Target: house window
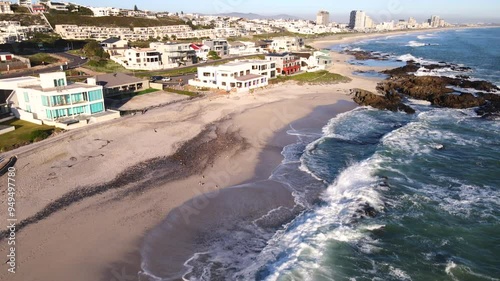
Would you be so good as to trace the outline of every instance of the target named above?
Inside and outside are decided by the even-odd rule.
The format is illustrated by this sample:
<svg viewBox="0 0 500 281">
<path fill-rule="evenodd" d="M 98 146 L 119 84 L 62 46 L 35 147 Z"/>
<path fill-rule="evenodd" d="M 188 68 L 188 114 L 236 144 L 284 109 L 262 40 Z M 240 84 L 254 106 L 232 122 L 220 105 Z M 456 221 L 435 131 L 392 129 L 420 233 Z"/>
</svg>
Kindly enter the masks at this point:
<svg viewBox="0 0 500 281">
<path fill-rule="evenodd" d="M 222 86 L 226 86 L 227 85 L 226 82 L 222 82 L 221 84 Z"/>
<path fill-rule="evenodd" d="M 22 93 L 24 94 L 24 99 L 27 104 L 29 101 L 29 96 L 27 92 Z"/>
<path fill-rule="evenodd" d="M 104 111 L 104 106 L 102 102 L 99 103 L 91 104 L 90 107 L 91 114 L 98 113 Z"/>
</svg>

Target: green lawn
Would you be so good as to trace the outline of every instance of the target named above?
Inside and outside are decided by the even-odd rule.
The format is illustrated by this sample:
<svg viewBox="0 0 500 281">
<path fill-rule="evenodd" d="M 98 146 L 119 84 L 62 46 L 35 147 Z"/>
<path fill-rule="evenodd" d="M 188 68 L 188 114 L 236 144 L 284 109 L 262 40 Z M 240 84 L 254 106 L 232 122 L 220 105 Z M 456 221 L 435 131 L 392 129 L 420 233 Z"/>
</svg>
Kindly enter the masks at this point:
<svg viewBox="0 0 500 281">
<path fill-rule="evenodd" d="M 83 65 L 84 68 L 87 68 L 91 70 L 96 72 L 111 73 L 121 72 L 122 73 L 132 73 L 132 71 L 130 70 L 125 69 L 124 67 L 117 63 L 111 60 L 107 60 L 97 61 L 92 60 L 87 63 L 87 64 Z"/>
<path fill-rule="evenodd" d="M 273 84 L 289 81 L 296 81 L 300 84 L 306 84 L 304 83 L 313 84 L 330 84 L 350 82 L 350 78 L 323 70 L 324 71 L 302 73 L 292 76 L 281 76 L 277 78 L 269 81 Z"/>
<path fill-rule="evenodd" d="M 173 89 L 171 88 L 166 88 L 165 91 L 168 92 L 184 95 L 191 96 L 189 97 L 194 97 L 198 96 L 198 93 L 182 90 Z"/>
<path fill-rule="evenodd" d="M 5 134 L 0 135 L 0 152 L 4 152 L 34 142 L 42 140 L 50 136 L 55 130 L 59 130 L 52 126 L 40 125 L 16 119 L 15 119 L 1 123 L 0 125 L 8 125 L 15 126 L 16 130 Z"/>
<path fill-rule="evenodd" d="M 135 93 L 135 96 L 147 94 L 159 91 L 158 89 L 150 88 L 148 89 L 146 89 Z"/>
<path fill-rule="evenodd" d="M 44 53 L 38 53 L 27 57 L 30 59 L 31 65 L 32 66 L 45 65 L 55 63 L 59 61 L 57 58 L 53 57 L 48 54 Z"/>
</svg>

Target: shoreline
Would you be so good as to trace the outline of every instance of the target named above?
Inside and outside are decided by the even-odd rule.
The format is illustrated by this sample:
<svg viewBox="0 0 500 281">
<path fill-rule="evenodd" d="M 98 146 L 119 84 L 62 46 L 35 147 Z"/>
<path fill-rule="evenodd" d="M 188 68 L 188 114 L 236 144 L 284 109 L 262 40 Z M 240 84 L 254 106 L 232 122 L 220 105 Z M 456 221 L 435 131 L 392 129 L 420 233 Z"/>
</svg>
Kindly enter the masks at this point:
<svg viewBox="0 0 500 281">
<path fill-rule="evenodd" d="M 241 149 L 245 144 L 215 153 L 213 163 L 206 165 L 204 171 L 192 171 L 192 175 L 146 189 L 136 188 L 132 195 L 125 192 L 142 183 L 124 183 L 124 189 L 107 190 L 64 207 L 38 222 L 30 225 L 18 233 L 19 252 L 23 253 L 19 260 L 19 272 L 15 275 L 25 281 L 37 278 L 56 280 L 104 280 L 124 274 L 136 276 L 140 260 L 138 256 L 144 235 L 161 222 L 174 209 L 198 196 L 239 184 L 247 182 L 282 159 L 280 154 L 283 147 L 270 144 L 276 134 L 291 123 L 311 114 L 319 106 L 331 104 L 341 100 L 352 101 L 347 95 L 351 88 L 373 89 L 379 80 L 359 77 L 351 74 L 353 68 L 361 68 L 346 63 L 348 55 L 334 54 L 334 65 L 330 71 L 348 76 L 354 80 L 350 83 L 327 85 L 299 85 L 288 83 L 270 87 L 245 96 L 214 96 L 192 101 L 187 101 L 151 111 L 144 115 L 126 117 L 119 120 L 61 135 L 36 144 L 11 151 L 7 154 L 18 154 L 19 204 L 19 220 L 32 216 L 68 192 L 80 190 L 83 186 L 92 186 L 111 182 L 116 176 L 136 165 L 142 165 L 151 159 L 172 155 L 206 128 L 213 125 L 224 134 L 233 134 L 249 142 L 251 149 Z M 210 186 L 201 183 L 208 174 L 215 175 Z M 203 136 L 210 140 L 220 136 L 212 130 Z M 64 269 L 55 272 L 46 269 L 55 264 Z M 272 151 L 268 159 L 260 158 L 266 152 Z M 153 171 L 144 181 L 157 177 Z M 0 246 L 0 252 L 7 251 L 3 242 Z M 7 278 L 5 271 L 0 274 L 0 280 Z M 86 272 L 86 277 L 76 276 L 79 272 Z M 65 256 L 58 255 L 62 251 L 66 252 Z M 262 162 L 268 163 L 267 168 Z"/>
<path fill-rule="evenodd" d="M 205 194 L 201 194 L 178 207 L 172 210 L 166 218 L 146 235 L 143 242 L 142 254 L 143 270 L 145 266 L 148 273 L 141 272 L 139 280 L 154 280 L 150 273 L 151 267 L 168 275 L 159 276 L 168 280 L 176 280 L 182 277 L 181 273 L 187 270 L 185 262 L 192 259 L 194 255 L 205 251 L 204 247 L 209 247 L 209 242 L 199 243 L 200 237 L 211 237 L 211 232 L 224 232 L 219 229 L 234 229 L 237 224 L 251 224 L 253 220 L 259 220 L 263 216 L 277 210 L 286 210 L 280 212 L 280 217 L 273 220 L 266 218 L 266 225 L 272 224 L 278 227 L 292 220 L 301 209 L 297 206 L 291 191 L 284 184 L 269 178 L 276 168 L 282 164 L 283 158 L 282 154 L 284 147 L 299 142 L 298 138 L 286 132 L 292 128 L 299 131 L 304 129 L 322 135 L 321 129 L 327 124 L 329 120 L 337 115 L 354 109 L 358 106 L 350 101 L 341 100 L 334 104 L 315 107 L 307 116 L 293 121 L 288 125 L 276 132 L 268 142 L 257 158 L 256 171 L 252 178 L 232 186 Z M 153 260 L 144 260 L 145 257 Z"/>
<path fill-rule="evenodd" d="M 379 33 L 363 33 L 357 34 L 353 33 L 354 35 L 345 37 L 345 34 L 339 35 L 334 35 L 323 38 L 313 39 L 310 43 L 312 47 L 319 49 L 328 48 L 332 46 L 343 44 L 347 44 L 354 43 L 359 41 L 376 39 L 381 37 L 394 36 L 402 36 L 407 34 L 424 33 L 431 33 L 447 31 L 467 29 L 492 28 L 498 28 L 498 26 L 478 26 L 476 27 L 460 27 L 440 28 L 426 29 L 404 30 L 391 31 L 387 32 Z"/>
</svg>

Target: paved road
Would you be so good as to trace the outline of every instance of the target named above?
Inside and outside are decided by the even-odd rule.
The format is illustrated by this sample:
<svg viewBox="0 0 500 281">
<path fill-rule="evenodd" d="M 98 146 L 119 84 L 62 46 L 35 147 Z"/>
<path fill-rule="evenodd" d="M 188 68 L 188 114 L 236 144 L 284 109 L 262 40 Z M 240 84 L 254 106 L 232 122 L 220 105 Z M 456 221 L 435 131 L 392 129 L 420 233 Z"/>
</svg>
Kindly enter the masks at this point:
<svg viewBox="0 0 500 281">
<path fill-rule="evenodd" d="M 3 78 L 10 78 L 17 77 L 34 75 L 36 74 L 52 72 L 61 70 L 61 66 L 47 66 L 47 67 L 36 69 L 30 69 L 18 72 L 8 73 L 2 74 L 0 77 Z M 78 56 L 62 52 L 52 53 L 65 58 L 68 60 L 67 68 L 70 69 L 76 68 L 84 64 L 88 59 L 82 59 Z"/>
<path fill-rule="evenodd" d="M 188 80 L 193 79 L 195 78 L 195 74 L 184 74 L 186 75 L 167 76 L 165 77 L 170 77 L 171 79 L 171 81 L 166 82 L 159 80 L 153 81 L 156 83 L 161 83 L 165 85 L 178 85 L 179 83 L 186 84 Z M 181 79 L 182 79 L 182 81 L 178 80 Z"/>
</svg>

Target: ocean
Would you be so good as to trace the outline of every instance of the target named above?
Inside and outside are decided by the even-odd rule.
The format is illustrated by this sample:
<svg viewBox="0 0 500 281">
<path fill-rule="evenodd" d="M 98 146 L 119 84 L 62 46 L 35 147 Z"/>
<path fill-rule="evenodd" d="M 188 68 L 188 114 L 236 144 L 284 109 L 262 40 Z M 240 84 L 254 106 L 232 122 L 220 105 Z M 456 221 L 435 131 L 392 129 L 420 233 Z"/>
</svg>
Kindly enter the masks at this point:
<svg viewBox="0 0 500 281">
<path fill-rule="evenodd" d="M 194 255 L 185 263 L 186 273 L 181 277 L 185 280 L 450 280 L 500 280 L 500 121 L 479 118 L 473 109 L 450 109 L 433 107 L 425 102 L 407 100 L 417 113 L 411 115 L 362 107 L 338 115 L 316 131 L 289 129 L 288 134 L 297 136 L 297 142 L 285 147 L 283 151 L 284 160 L 273 172 L 270 180 L 282 183 L 292 192 L 295 201 L 300 207 L 282 227 L 268 227 L 255 220 L 251 224 L 239 225 L 211 242 L 203 251 Z M 500 79 L 500 28 L 458 30 L 385 37 L 331 48 L 339 50 L 345 48 L 375 51 L 390 55 L 393 59 L 392 64 L 407 60 L 453 63 L 473 68 L 466 74 L 474 79 L 488 80 L 499 85 Z M 460 75 L 449 69 L 418 75 Z M 167 278 L 153 278 L 150 280 L 170 280 Z"/>
</svg>

